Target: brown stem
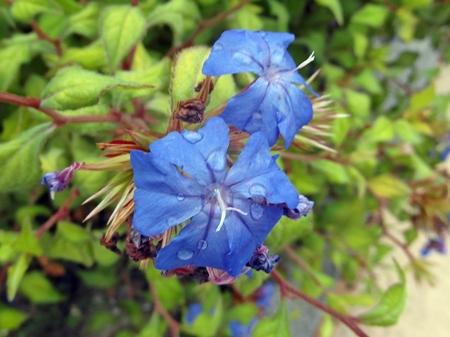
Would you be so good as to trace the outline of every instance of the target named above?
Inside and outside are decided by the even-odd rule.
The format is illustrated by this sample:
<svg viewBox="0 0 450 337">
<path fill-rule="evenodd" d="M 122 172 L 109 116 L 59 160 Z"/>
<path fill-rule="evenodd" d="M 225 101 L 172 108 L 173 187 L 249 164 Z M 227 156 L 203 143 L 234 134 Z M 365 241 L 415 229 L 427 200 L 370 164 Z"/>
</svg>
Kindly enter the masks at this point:
<svg viewBox="0 0 450 337">
<path fill-rule="evenodd" d="M 31 26 L 37 35 L 39 39 L 49 41 L 55 47 L 57 55 L 61 57 L 63 53 L 62 51 L 61 44 L 61 40 L 57 39 L 53 39 L 43 32 L 34 19 L 30 23 Z"/>
<path fill-rule="evenodd" d="M 211 26 L 225 19 L 233 13 L 237 11 L 252 0 L 243 0 L 242 2 L 229 10 L 218 15 L 209 20 L 202 22 L 199 26 L 197 30 L 188 40 L 181 44 L 177 46 L 173 46 L 166 55 L 165 57 L 170 57 L 179 51 L 183 49 L 192 45 L 195 39 L 202 31 Z"/>
<path fill-rule="evenodd" d="M 7 272 L 10 267 L 13 264 L 10 262 L 8 262 L 1 268 L 0 273 L 0 294 L 2 293 L 3 289 L 3 285 L 6 278 Z"/>
<path fill-rule="evenodd" d="M 275 281 L 280 287 L 282 293 L 289 293 L 301 299 L 322 311 L 323 311 L 338 319 L 354 332 L 357 336 L 362 337 L 369 337 L 357 325 L 358 320 L 355 318 L 341 313 L 324 304 L 316 299 L 300 291 L 293 286 L 285 280 L 277 270 L 272 270 L 271 275 Z"/>
<path fill-rule="evenodd" d="M 139 0 L 131 0 L 131 6 L 136 7 L 139 5 Z"/>
<path fill-rule="evenodd" d="M 311 268 L 302 260 L 290 246 L 286 246 L 285 245 L 284 250 L 295 263 L 305 272 L 322 291 L 326 294 L 328 293 L 328 289 L 326 289 L 317 277 L 311 272 Z"/>
<path fill-rule="evenodd" d="M 157 293 L 156 289 L 153 284 L 149 281 L 149 286 L 153 297 L 154 303 L 154 310 L 159 314 L 166 320 L 169 325 L 169 328 L 171 332 L 171 336 L 174 337 L 179 337 L 180 324 L 171 316 L 161 303 Z"/>
<path fill-rule="evenodd" d="M 80 193 L 78 189 L 75 189 L 70 195 L 63 205 L 59 208 L 57 212 L 50 217 L 36 232 L 35 235 L 39 240 L 45 232 L 49 230 L 52 226 L 62 219 L 66 217 L 69 213 L 70 206 L 74 200 Z"/>
</svg>

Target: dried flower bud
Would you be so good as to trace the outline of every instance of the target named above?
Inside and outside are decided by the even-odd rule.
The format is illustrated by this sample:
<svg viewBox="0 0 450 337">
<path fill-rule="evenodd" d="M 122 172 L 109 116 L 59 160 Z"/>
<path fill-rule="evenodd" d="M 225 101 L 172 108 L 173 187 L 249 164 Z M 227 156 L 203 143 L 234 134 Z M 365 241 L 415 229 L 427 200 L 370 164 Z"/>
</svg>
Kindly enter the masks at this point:
<svg viewBox="0 0 450 337">
<path fill-rule="evenodd" d="M 265 272 L 269 274 L 274 267 L 276 263 L 280 261 L 280 257 L 277 255 L 268 255 L 269 249 L 264 245 L 262 245 L 256 249 L 253 255 L 246 265 L 257 271 L 263 270 Z"/>
<path fill-rule="evenodd" d="M 41 180 L 41 185 L 48 185 L 52 199 L 54 198 L 54 194 L 67 188 L 68 184 L 73 177 L 73 172 L 81 168 L 85 164 L 76 162 L 59 172 L 58 171 L 46 173 Z"/>
<path fill-rule="evenodd" d="M 199 123 L 203 121 L 204 117 L 204 112 L 206 107 L 204 102 L 201 99 L 195 98 L 194 98 L 179 102 L 174 114 L 176 118 L 185 122 L 192 123 Z"/>
<path fill-rule="evenodd" d="M 311 201 L 302 195 L 299 195 L 299 203 L 295 209 L 291 209 L 285 208 L 283 210 L 284 215 L 288 217 L 289 218 L 296 220 L 300 219 L 302 216 L 306 216 L 312 208 L 314 206 L 314 202 Z"/>
</svg>

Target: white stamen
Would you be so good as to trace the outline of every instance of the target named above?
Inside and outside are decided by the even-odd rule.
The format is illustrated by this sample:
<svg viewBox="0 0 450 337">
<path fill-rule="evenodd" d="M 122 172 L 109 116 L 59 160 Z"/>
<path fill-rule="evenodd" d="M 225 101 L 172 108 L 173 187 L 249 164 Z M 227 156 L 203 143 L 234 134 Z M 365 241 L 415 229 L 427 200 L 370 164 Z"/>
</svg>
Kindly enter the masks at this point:
<svg viewBox="0 0 450 337">
<path fill-rule="evenodd" d="M 231 207 L 226 207 L 224 200 L 223 200 L 219 189 L 215 189 L 214 191 L 216 196 L 217 196 L 217 200 L 219 204 L 219 206 L 221 210 L 221 219 L 219 224 L 216 230 L 216 232 L 220 231 L 224 223 L 224 221 L 226 217 L 226 211 L 229 210 L 235 211 L 241 214 L 245 215 L 249 214 L 237 208 Z"/>
<path fill-rule="evenodd" d="M 296 67 L 294 70 L 298 70 L 304 67 L 313 61 L 314 61 L 315 57 L 314 56 L 314 52 L 312 52 L 312 53 L 307 60 L 306 60 Z"/>
<path fill-rule="evenodd" d="M 55 191 L 50 191 L 50 196 L 53 201 L 55 196 Z"/>
</svg>

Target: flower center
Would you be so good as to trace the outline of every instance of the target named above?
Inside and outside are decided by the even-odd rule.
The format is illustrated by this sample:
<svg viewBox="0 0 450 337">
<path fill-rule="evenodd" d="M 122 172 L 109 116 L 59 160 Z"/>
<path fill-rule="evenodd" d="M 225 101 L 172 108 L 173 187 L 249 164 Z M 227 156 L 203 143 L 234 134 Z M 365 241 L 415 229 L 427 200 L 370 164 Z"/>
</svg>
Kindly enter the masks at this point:
<svg viewBox="0 0 450 337">
<path fill-rule="evenodd" d="M 245 215 L 249 214 L 237 208 L 231 207 L 227 207 L 222 197 L 220 189 L 216 188 L 218 189 L 214 189 L 214 193 L 219 205 L 221 212 L 221 217 L 220 222 L 216 230 L 216 232 L 220 231 L 224 223 L 226 216 L 226 211 L 228 210 L 235 211 L 241 214 Z"/>
</svg>

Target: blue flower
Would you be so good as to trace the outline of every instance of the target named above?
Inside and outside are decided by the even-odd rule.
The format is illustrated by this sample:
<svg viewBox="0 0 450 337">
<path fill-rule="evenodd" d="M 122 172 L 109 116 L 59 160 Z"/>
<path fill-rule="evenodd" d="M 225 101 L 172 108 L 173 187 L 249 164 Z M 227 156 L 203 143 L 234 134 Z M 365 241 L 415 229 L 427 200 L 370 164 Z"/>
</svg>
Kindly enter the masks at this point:
<svg viewBox="0 0 450 337">
<path fill-rule="evenodd" d="M 203 305 L 199 303 L 193 303 L 188 306 L 188 309 L 185 316 L 186 322 L 188 325 L 192 325 L 197 317 L 201 314 L 203 309 Z"/>
<path fill-rule="evenodd" d="M 425 245 L 421 250 L 420 253 L 421 256 L 424 257 L 428 256 L 432 250 L 434 250 L 441 254 L 446 254 L 447 250 L 445 242 L 445 238 L 442 236 L 435 238 L 430 238 Z"/>
<path fill-rule="evenodd" d="M 259 288 L 257 289 L 255 293 L 256 297 L 256 303 L 259 308 L 266 310 L 270 308 L 275 291 L 275 287 L 274 283 L 269 281 Z"/>
<path fill-rule="evenodd" d="M 68 184 L 73 177 L 73 172 L 81 168 L 85 164 L 76 162 L 59 172 L 55 171 L 56 172 L 50 172 L 45 174 L 41 180 L 40 185 L 47 185 L 49 189 L 52 199 L 54 198 L 54 194 L 67 188 Z"/>
<path fill-rule="evenodd" d="M 159 251 L 156 260 L 156 268 L 163 270 L 173 269 L 188 265 L 200 267 L 208 267 L 224 270 L 232 276 L 238 276 L 254 252 L 262 243 L 283 214 L 283 209 L 278 205 L 284 203 L 290 208 L 297 208 L 299 196 L 287 177 L 278 167 L 271 155 L 267 140 L 262 133 L 256 133 L 251 136 L 235 164 L 227 171 L 227 149 L 229 144 L 228 127 L 221 118 L 216 117 L 209 120 L 206 125 L 197 132 L 185 130 L 181 133 L 173 132 L 150 145 L 151 152 L 131 151 L 131 161 L 136 189 L 134 193 L 135 209 L 133 224 L 134 228 L 143 235 L 150 236 L 160 234 L 177 225 L 190 221 L 170 243 Z"/>
<path fill-rule="evenodd" d="M 253 318 L 249 323 L 250 324 L 246 325 L 239 321 L 235 320 L 231 321 L 229 325 L 230 330 L 231 334 L 232 337 L 251 337 L 251 333 L 257 322 L 257 318 Z"/>
<path fill-rule="evenodd" d="M 307 124 L 311 121 L 313 113 L 311 102 L 308 97 L 295 83 L 302 84 L 313 92 L 302 77 L 298 74 L 297 69 L 313 60 L 312 56 L 301 65 L 297 67 L 286 49 L 294 39 L 294 35 L 287 33 L 281 33 L 240 30 L 230 30 L 224 32 L 213 46 L 210 56 L 205 62 L 202 70 L 203 74 L 211 76 L 220 76 L 226 74 L 234 74 L 244 72 L 253 72 L 260 76 L 259 78 L 241 93 L 231 98 L 221 116 L 228 123 L 250 134 L 261 131 L 266 135 L 270 146 L 276 142 L 280 133 L 284 136 L 286 149 L 291 143 L 301 127 Z"/>
</svg>

